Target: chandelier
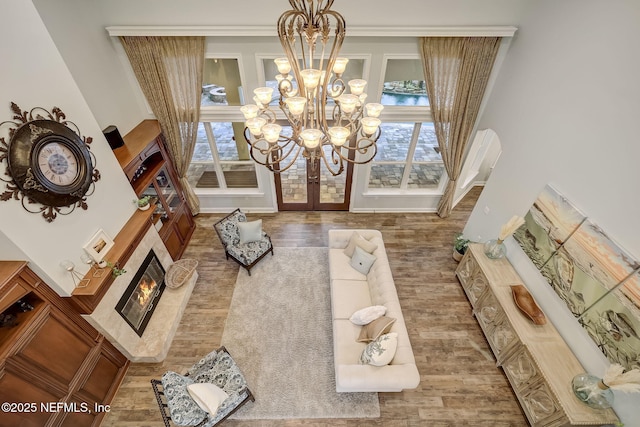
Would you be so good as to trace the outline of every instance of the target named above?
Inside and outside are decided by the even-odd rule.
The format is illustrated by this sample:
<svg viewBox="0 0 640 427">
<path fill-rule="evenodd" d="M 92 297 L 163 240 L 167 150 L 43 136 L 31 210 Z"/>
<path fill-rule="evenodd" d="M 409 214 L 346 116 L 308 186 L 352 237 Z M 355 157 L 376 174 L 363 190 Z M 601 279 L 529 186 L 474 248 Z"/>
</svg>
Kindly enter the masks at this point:
<svg viewBox="0 0 640 427">
<path fill-rule="evenodd" d="M 342 77 L 349 59 L 338 57 L 345 34 L 345 20 L 339 13 L 329 10 L 334 0 L 288 0 L 293 9 L 283 13 L 278 20 L 278 35 L 287 58 L 279 58 L 274 61 L 280 74 L 276 76 L 279 95 L 279 107 L 291 127 L 291 135 L 283 133 L 283 127 L 276 122 L 276 113 L 270 106 L 274 88 L 262 87 L 254 90 L 254 104 L 244 105 L 241 110 L 245 118 L 245 138 L 248 142 L 251 158 L 275 173 L 283 172 L 295 164 L 300 154 L 310 161 L 314 170 L 320 158 L 333 176 L 341 174 L 346 163 L 362 164 L 370 162 L 377 152 L 376 142 L 380 135 L 380 123 L 379 116 L 383 106 L 378 103 L 365 103 L 366 95 L 364 91 L 367 81 L 360 79 L 348 80 L 349 94 Z"/>
</svg>

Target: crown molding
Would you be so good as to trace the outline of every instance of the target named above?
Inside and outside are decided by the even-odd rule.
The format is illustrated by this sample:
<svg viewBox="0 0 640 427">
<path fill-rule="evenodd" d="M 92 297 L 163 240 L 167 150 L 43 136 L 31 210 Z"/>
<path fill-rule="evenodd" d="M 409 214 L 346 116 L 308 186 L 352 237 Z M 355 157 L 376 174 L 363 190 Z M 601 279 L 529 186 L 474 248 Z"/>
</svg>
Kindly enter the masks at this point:
<svg viewBox="0 0 640 427">
<path fill-rule="evenodd" d="M 276 37 L 277 33 L 275 25 L 273 26 L 107 26 L 106 30 L 110 36 L 206 36 L 229 37 Z M 348 37 L 425 37 L 429 36 L 482 37 L 494 36 L 507 37 L 512 37 L 518 29 L 514 26 L 449 26 L 401 27 L 392 26 L 388 27 L 347 27 L 347 33 Z"/>
</svg>

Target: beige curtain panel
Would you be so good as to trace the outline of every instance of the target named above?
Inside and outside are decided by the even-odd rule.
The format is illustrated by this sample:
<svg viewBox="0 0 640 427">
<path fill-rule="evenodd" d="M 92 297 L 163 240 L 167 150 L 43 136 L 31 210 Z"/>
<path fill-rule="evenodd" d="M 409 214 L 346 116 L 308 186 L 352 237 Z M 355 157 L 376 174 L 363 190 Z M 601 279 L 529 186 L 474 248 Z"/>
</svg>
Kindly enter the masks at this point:
<svg viewBox="0 0 640 427">
<path fill-rule="evenodd" d="M 141 88 L 162 128 L 167 144 L 167 148 L 176 168 L 190 208 L 193 215 L 199 214 L 199 201 L 186 177 L 195 146 L 199 121 L 205 47 L 205 37 L 164 37 L 128 36 L 120 38 Z"/>
<path fill-rule="evenodd" d="M 501 41 L 501 37 L 428 37 L 421 39 L 421 48 L 427 92 L 430 104 L 436 136 L 449 181 L 438 207 L 438 215 L 444 218 L 450 215 L 457 180 L 461 172 L 467 144 L 476 121 L 487 84 Z"/>
</svg>

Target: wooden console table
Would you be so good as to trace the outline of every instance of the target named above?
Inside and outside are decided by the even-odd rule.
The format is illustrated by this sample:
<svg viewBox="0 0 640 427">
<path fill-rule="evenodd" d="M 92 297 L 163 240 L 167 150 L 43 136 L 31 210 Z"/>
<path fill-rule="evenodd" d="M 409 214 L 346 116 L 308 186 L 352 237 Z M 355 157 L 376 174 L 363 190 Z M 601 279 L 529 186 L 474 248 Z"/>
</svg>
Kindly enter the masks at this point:
<svg viewBox="0 0 640 427">
<path fill-rule="evenodd" d="M 543 325 L 535 325 L 518 309 L 513 300 L 510 285 L 524 283 L 507 259 L 492 260 L 486 257 L 481 244 L 472 244 L 458 266 L 456 274 L 472 306 L 474 314 L 496 358 L 498 366 L 502 367 L 531 425 L 535 427 L 578 426 L 613 424 L 619 421 L 613 410 L 595 410 L 580 402 L 572 392 L 571 382 L 575 375 L 586 372 L 550 321 Z"/>
</svg>

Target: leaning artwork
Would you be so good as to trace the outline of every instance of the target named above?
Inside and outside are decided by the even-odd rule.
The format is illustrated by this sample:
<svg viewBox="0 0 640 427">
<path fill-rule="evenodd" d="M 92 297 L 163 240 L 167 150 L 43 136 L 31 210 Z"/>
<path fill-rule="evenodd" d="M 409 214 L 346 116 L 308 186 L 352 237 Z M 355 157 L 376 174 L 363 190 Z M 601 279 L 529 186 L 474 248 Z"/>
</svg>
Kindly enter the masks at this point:
<svg viewBox="0 0 640 427">
<path fill-rule="evenodd" d="M 619 363 L 629 369 L 640 366 L 640 275 L 638 271 L 640 264 L 597 225 L 590 220 L 551 186 L 546 186 L 536 200 L 525 217 L 525 223 L 514 234 L 515 239 L 543 276 L 611 362 Z"/>
</svg>

